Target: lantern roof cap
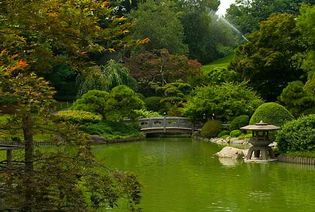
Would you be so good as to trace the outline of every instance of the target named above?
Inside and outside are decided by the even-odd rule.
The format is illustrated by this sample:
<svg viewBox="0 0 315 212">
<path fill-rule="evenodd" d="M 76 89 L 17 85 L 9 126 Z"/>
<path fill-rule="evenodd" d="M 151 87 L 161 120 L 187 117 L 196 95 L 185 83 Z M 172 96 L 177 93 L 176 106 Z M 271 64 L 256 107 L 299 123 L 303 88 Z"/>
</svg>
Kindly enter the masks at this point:
<svg viewBox="0 0 315 212">
<path fill-rule="evenodd" d="M 271 131 L 280 129 L 280 127 L 266 123 L 265 123 L 261 120 L 260 122 L 253 125 L 249 125 L 239 128 L 243 130 L 262 131 Z"/>
</svg>

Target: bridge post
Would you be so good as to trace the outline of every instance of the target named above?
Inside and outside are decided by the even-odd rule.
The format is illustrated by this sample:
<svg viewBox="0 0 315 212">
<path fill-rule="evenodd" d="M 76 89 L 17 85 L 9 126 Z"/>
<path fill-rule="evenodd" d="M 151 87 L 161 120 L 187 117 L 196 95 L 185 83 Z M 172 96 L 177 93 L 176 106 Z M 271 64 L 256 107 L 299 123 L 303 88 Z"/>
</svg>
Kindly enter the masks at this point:
<svg viewBox="0 0 315 212">
<path fill-rule="evenodd" d="M 166 116 L 164 114 L 163 127 L 163 132 L 166 133 Z"/>
<path fill-rule="evenodd" d="M 12 161 L 12 149 L 7 149 L 6 152 L 7 153 L 6 156 L 7 161 L 7 165 L 10 166 Z"/>
</svg>

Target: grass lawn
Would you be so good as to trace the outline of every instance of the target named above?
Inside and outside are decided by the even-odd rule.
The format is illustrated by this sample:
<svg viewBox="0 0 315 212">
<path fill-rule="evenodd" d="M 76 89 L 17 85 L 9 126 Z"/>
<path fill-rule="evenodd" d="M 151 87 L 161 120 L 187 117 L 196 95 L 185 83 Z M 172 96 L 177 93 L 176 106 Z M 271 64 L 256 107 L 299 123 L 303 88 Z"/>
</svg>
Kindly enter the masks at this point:
<svg viewBox="0 0 315 212">
<path fill-rule="evenodd" d="M 227 68 L 230 63 L 232 60 L 234 56 L 234 54 L 231 54 L 223 58 L 221 58 L 212 62 L 212 63 L 202 66 L 201 70 L 202 70 L 203 73 L 207 73 L 214 69 L 223 68 L 221 69 L 226 68 Z"/>
</svg>

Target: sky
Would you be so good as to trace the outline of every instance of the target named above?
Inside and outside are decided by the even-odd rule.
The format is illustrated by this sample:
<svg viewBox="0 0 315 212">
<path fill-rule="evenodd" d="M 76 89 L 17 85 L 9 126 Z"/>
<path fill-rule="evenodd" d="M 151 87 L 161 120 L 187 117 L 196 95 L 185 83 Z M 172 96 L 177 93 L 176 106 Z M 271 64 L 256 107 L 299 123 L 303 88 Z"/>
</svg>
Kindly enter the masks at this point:
<svg viewBox="0 0 315 212">
<path fill-rule="evenodd" d="M 230 5 L 231 4 L 235 2 L 235 0 L 220 0 L 220 4 L 217 12 L 215 13 L 218 14 L 220 16 L 225 15 L 226 8 L 227 9 L 228 9 Z"/>
</svg>

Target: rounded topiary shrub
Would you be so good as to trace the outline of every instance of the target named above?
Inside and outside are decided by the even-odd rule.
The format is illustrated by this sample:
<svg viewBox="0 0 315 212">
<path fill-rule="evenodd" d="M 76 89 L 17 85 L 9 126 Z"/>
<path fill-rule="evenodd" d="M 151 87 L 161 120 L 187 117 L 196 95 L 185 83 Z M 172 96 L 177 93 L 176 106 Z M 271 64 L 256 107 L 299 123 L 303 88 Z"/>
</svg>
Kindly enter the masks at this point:
<svg viewBox="0 0 315 212">
<path fill-rule="evenodd" d="M 148 97 L 144 99 L 145 104 L 147 109 L 153 111 L 160 111 L 162 106 L 161 103 L 162 97 L 154 96 L 150 96 L 152 97 Z"/>
<path fill-rule="evenodd" d="M 233 137 L 237 137 L 241 135 L 243 133 L 239 130 L 234 130 L 230 132 L 230 136 Z"/>
<path fill-rule="evenodd" d="M 222 130 L 217 136 L 217 137 L 221 138 L 230 134 L 231 133 L 227 130 Z"/>
<path fill-rule="evenodd" d="M 201 129 L 201 136 L 209 138 L 216 137 L 218 134 L 222 129 L 222 123 L 220 121 L 216 120 L 210 120 L 206 122 Z"/>
<path fill-rule="evenodd" d="M 230 129 L 231 130 L 237 130 L 244 126 L 248 125 L 249 121 L 249 116 L 247 115 L 242 115 L 235 117 L 231 122 L 229 127 Z"/>
<path fill-rule="evenodd" d="M 284 107 L 282 105 L 272 102 L 268 103 L 265 103 L 259 106 L 256 110 L 252 116 L 250 120 L 250 124 L 254 124 L 259 122 L 262 121 L 266 123 L 272 124 L 277 126 L 281 126 L 286 122 L 294 119 L 293 115 Z"/>
<path fill-rule="evenodd" d="M 294 120 L 290 121 L 285 124 L 284 125 L 281 130 L 279 130 L 276 136 L 276 141 L 278 144 L 279 151 L 285 153 L 285 152 L 300 151 L 308 151 L 315 150 L 315 114 L 311 114 L 313 115 L 304 116 L 296 120 Z"/>
</svg>

